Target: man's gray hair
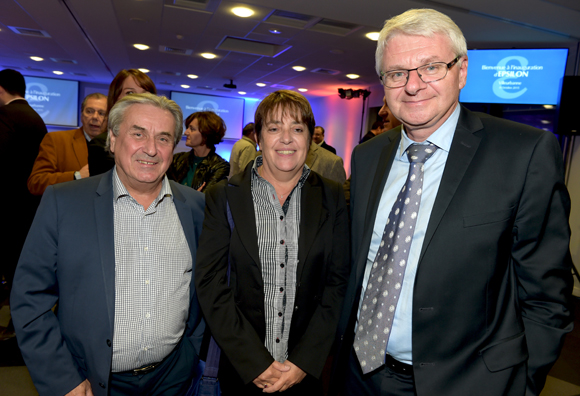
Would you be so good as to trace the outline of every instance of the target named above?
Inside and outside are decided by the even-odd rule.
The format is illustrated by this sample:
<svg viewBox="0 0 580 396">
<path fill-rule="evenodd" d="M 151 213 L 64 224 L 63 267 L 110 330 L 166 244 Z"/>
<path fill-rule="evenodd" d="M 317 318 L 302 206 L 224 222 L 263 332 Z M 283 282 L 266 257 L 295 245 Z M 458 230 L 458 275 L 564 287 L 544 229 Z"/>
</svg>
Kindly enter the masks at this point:
<svg viewBox="0 0 580 396">
<path fill-rule="evenodd" d="M 183 129 L 183 117 L 181 109 L 177 103 L 165 97 L 156 95 L 149 93 L 143 93 L 141 94 L 135 94 L 127 95 L 118 101 L 112 108 L 109 114 L 108 121 L 108 130 L 113 132 L 113 136 L 119 136 L 120 128 L 125 116 L 127 109 L 136 104 L 151 105 L 170 112 L 173 117 L 175 122 L 174 139 L 174 147 L 181 140 Z M 110 135 L 107 133 L 107 138 L 106 149 L 109 150 L 110 144 Z"/>
<path fill-rule="evenodd" d="M 465 38 L 457 25 L 446 15 L 432 9 L 411 9 L 386 21 L 379 35 L 375 57 L 375 66 L 378 76 L 382 72 L 384 52 L 389 41 L 394 37 L 401 34 L 429 37 L 433 37 L 436 33 L 449 37 L 451 48 L 455 55 L 461 57 L 467 55 L 467 46 Z"/>
<path fill-rule="evenodd" d="M 85 97 L 81 105 L 81 112 L 84 111 L 85 108 L 88 101 L 88 100 L 93 99 L 98 99 L 96 100 L 102 99 L 107 100 L 107 97 L 104 95 L 100 93 L 91 93 Z"/>
</svg>

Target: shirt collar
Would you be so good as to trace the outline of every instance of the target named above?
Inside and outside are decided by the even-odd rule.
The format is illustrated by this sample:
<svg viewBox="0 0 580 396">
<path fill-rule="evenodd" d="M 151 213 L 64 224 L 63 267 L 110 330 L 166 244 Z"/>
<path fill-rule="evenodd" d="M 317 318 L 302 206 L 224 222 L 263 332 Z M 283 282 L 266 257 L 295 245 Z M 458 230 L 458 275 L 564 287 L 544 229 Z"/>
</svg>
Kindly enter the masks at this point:
<svg viewBox="0 0 580 396">
<path fill-rule="evenodd" d="M 14 98 L 6 102 L 4 105 L 7 105 L 13 102 L 18 100 L 22 100 L 26 102 L 27 102 L 26 99 L 19 97 L 18 98 Z"/>
<path fill-rule="evenodd" d="M 83 133 L 86 139 L 86 140 L 90 142 L 92 139 L 85 131 L 83 127 L 82 129 Z"/>
<path fill-rule="evenodd" d="M 124 196 L 128 196 L 134 199 L 127 190 L 121 181 L 118 175 L 116 166 L 115 164 L 113 171 L 113 193 L 114 201 L 117 202 L 120 198 Z M 151 206 L 154 207 L 167 196 L 173 198 L 172 191 L 166 175 L 163 176 L 162 183 L 162 187 L 157 197 Z"/>
<path fill-rule="evenodd" d="M 252 180 L 256 180 L 254 179 L 266 181 L 259 175 L 258 171 L 258 167 L 262 166 L 263 162 L 263 158 L 261 154 L 260 156 L 256 157 L 252 169 Z M 299 186 L 298 187 L 302 188 L 311 171 L 311 169 L 307 166 L 309 165 L 304 164 L 302 174 L 297 184 Z"/>
<path fill-rule="evenodd" d="M 418 144 L 434 144 L 439 149 L 449 152 L 460 114 L 460 105 L 457 104 L 456 108 L 444 123 L 423 142 Z M 406 151 L 410 145 L 418 143 L 409 138 L 404 131 L 404 127 L 402 127 L 401 134 L 401 141 L 399 149 L 399 157 L 405 156 Z"/>
</svg>

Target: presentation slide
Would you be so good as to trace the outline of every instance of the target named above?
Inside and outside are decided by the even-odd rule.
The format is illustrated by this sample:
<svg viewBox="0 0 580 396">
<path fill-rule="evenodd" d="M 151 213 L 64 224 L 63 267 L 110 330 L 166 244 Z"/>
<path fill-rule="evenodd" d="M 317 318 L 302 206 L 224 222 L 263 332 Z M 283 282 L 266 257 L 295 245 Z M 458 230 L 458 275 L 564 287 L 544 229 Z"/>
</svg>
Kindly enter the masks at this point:
<svg viewBox="0 0 580 396">
<path fill-rule="evenodd" d="M 29 104 L 42 118 L 47 125 L 52 125 L 72 127 L 78 127 L 79 99 L 78 101 L 79 83 L 76 81 L 64 80 L 36 77 L 25 76 L 26 86 L 26 93 L 25 98 Z"/>
<path fill-rule="evenodd" d="M 468 50 L 468 73 L 466 86 L 461 90 L 460 101 L 474 103 L 532 104 L 543 105 L 558 105 L 562 81 L 565 72 L 568 49 L 503 49 L 491 50 L 483 49 L 481 50 Z"/>
<path fill-rule="evenodd" d="M 225 139 L 240 139 L 243 127 L 244 107 L 244 99 L 240 98 L 234 98 L 176 92 L 171 91 L 171 99 L 175 101 L 181 108 L 183 112 L 184 121 L 190 114 L 201 111 L 213 111 L 223 119 L 226 125 L 226 130 Z"/>
</svg>

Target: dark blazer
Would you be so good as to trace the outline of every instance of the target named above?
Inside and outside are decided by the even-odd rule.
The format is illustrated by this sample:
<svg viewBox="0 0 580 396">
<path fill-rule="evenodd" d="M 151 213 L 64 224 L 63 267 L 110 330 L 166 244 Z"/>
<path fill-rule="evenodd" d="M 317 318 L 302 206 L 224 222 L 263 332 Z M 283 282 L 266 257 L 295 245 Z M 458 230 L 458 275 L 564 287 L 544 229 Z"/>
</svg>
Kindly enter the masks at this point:
<svg viewBox="0 0 580 396">
<path fill-rule="evenodd" d="M 11 299 L 11 311 L 20 348 L 35 385 L 41 395 L 64 395 L 86 379 L 90 381 L 94 395 L 108 395 L 108 384 L 111 367 L 115 309 L 115 270 L 112 172 L 72 182 L 58 184 L 47 188 L 24 247 L 16 273 Z M 203 216 L 203 194 L 170 181 L 176 209 L 193 258 L 195 257 Z M 201 319 L 192 275 L 190 313 L 185 331 L 185 338 L 199 347 L 193 334 Z M 50 310 L 58 302 L 58 317 Z"/>
<path fill-rule="evenodd" d="M 98 135 L 89 142 L 88 147 L 88 162 L 90 175 L 93 176 L 104 173 L 113 168 L 115 164 L 114 156 L 106 148 L 106 142 L 108 133 L 108 129 Z"/>
<path fill-rule="evenodd" d="M 86 136 L 85 137 L 82 127 L 72 130 L 52 132 L 47 134 L 40 145 L 39 152 L 28 180 L 28 188 L 31 193 L 35 195 L 42 195 L 48 186 L 62 182 L 74 180 L 74 172 L 79 171 L 83 166 L 87 165 L 88 157 Z"/>
<path fill-rule="evenodd" d="M 320 146 L 320 147 L 324 148 L 329 151 L 336 155 L 336 149 L 333 147 L 329 145 L 328 145 L 324 140 Z"/>
<path fill-rule="evenodd" d="M 563 177 L 562 156 L 557 142 L 552 133 L 462 109 L 423 243 L 414 285 L 412 343 L 414 375 L 417 395 L 473 396 L 516 395 L 537 395 L 543 387 L 547 373 L 559 354 L 565 334 L 573 328 L 569 306 L 572 286 L 568 220 L 570 201 Z M 396 151 L 399 146 L 401 127 L 373 138 L 373 142 L 357 146 L 353 152 L 351 194 L 353 267 L 339 327 L 342 366 L 352 349 L 353 335 L 362 281 L 378 205 Z"/>
<path fill-rule="evenodd" d="M 216 340 L 244 383 L 248 384 L 270 366 L 274 360 L 264 345 L 265 336 L 264 293 L 251 186 L 252 160 L 244 172 L 234 175 L 229 182 L 222 181 L 206 193 L 206 215 L 197 258 L 196 275 L 196 288 L 205 319 Z M 311 172 L 302 189 L 296 296 L 290 331 L 288 359 L 313 377 L 319 378 L 332 346 L 349 272 L 348 247 L 348 226 L 343 191 L 340 185 Z M 235 227 L 231 234 L 227 216 L 228 202 Z M 231 260 L 231 287 L 227 286 L 228 255 Z M 221 372 L 220 381 L 227 380 Z"/>
<path fill-rule="evenodd" d="M 5 275 L 10 286 L 20 253 L 40 199 L 29 193 L 27 186 L 27 181 L 38 153 L 40 143 L 48 131 L 41 117 L 30 106 L 25 100 L 19 99 L 0 107 L 0 157 L 7 168 L 3 175 L 4 194 L 0 194 L 0 207 L 9 208 L 11 212 L 18 213 L 18 221 L 10 223 L 10 232 L 5 233 L 3 241 L 4 250 L 3 257 L 0 261 L 0 273 Z"/>
</svg>

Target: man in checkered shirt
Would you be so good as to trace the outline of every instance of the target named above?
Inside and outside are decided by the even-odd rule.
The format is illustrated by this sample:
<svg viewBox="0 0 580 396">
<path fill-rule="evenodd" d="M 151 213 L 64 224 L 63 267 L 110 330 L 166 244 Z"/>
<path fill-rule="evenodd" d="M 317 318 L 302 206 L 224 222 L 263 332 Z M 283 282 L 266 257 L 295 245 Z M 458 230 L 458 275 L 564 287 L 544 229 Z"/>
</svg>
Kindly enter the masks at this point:
<svg viewBox="0 0 580 396">
<path fill-rule="evenodd" d="M 182 134 L 182 113 L 176 102 L 150 94 L 126 96 L 114 106 L 109 115 L 109 146 L 115 157 L 116 167 L 104 174 L 74 182 L 51 186 L 46 190 L 21 255 L 16 274 L 11 303 L 11 308 L 20 348 L 39 395 L 181 395 L 186 391 L 198 359 L 201 314 L 197 302 L 192 275 L 199 234 L 202 226 L 204 202 L 203 194 L 168 180 L 165 173 L 171 162 L 174 148 Z M 57 304 L 57 315 L 51 310 Z"/>
</svg>

